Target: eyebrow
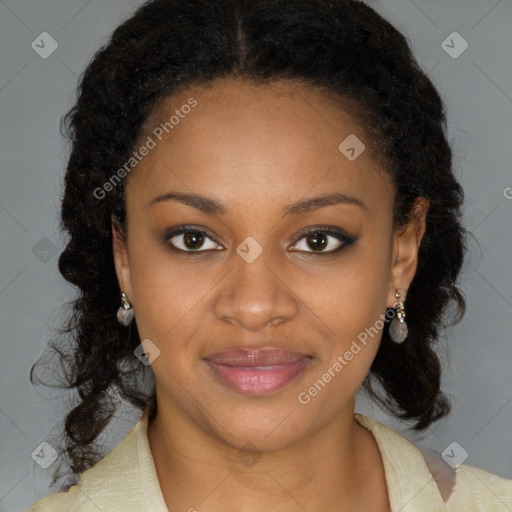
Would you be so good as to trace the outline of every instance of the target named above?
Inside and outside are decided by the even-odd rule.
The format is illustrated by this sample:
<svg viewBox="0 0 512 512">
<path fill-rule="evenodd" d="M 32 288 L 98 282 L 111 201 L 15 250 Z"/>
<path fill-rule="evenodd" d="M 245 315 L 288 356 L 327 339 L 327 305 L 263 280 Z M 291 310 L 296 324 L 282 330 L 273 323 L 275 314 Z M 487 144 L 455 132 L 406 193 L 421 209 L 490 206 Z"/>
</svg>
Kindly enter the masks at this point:
<svg viewBox="0 0 512 512">
<path fill-rule="evenodd" d="M 368 208 L 361 200 L 349 195 L 338 193 L 333 193 L 327 195 L 307 199 L 299 201 L 286 205 L 282 210 L 283 216 L 292 215 L 298 215 L 311 212 L 327 206 L 341 204 L 354 205 L 367 210 Z M 224 215 L 230 213 L 230 210 L 223 205 L 218 200 L 195 194 L 188 194 L 173 192 L 169 192 L 153 199 L 148 206 L 168 201 L 175 201 L 197 209 L 209 215 Z"/>
</svg>

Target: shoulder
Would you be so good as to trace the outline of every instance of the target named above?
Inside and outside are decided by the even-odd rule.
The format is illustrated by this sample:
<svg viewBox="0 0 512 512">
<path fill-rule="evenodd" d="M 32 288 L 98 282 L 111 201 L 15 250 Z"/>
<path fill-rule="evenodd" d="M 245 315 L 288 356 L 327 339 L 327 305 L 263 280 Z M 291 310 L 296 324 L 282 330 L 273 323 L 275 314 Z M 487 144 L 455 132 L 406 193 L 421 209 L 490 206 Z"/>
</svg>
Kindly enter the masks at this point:
<svg viewBox="0 0 512 512">
<path fill-rule="evenodd" d="M 129 447 L 126 439 L 92 467 L 81 474 L 79 482 L 71 487 L 65 492 L 58 492 L 42 498 L 33 504 L 24 512 L 97 512 L 101 510 L 117 511 L 122 509 L 112 508 L 114 495 L 123 490 L 122 482 L 123 466 L 119 464 L 119 458 L 123 458 L 127 465 L 131 464 Z"/>
<path fill-rule="evenodd" d="M 372 432 L 379 446 L 385 469 L 390 499 L 395 506 L 393 510 L 408 506 L 407 510 L 421 511 L 425 510 L 434 511 L 442 510 L 448 512 L 495 512 L 512 510 L 512 481 L 481 469 L 468 465 L 460 465 L 452 468 L 439 453 L 414 444 L 406 438 L 378 421 L 366 416 L 355 413 L 356 420 Z"/>
<path fill-rule="evenodd" d="M 69 488 L 68 492 L 61 492 L 49 495 L 32 504 L 25 512 L 99 512 L 97 510 L 131 512 L 149 509 L 156 512 L 167 511 L 162 506 L 160 490 L 147 438 L 147 418 L 145 414 L 132 428 L 124 439 L 109 453 L 92 467 L 83 472 L 78 483 Z"/>
<path fill-rule="evenodd" d="M 88 512 L 93 509 L 87 508 L 87 503 L 84 502 L 85 495 L 80 492 L 81 484 L 73 485 L 67 492 L 62 492 L 50 495 L 43 498 L 34 503 L 27 509 L 23 512 L 63 512 L 67 511 L 71 512 L 80 510 L 81 511 Z"/>
<path fill-rule="evenodd" d="M 471 510 L 482 512 L 487 512 L 508 511 L 512 510 L 512 479 L 507 479 L 479 468 L 463 464 L 458 467 L 456 471 L 456 481 L 453 495 L 448 502 L 450 511 L 463 510 L 461 507 L 467 507 L 472 506 Z"/>
<path fill-rule="evenodd" d="M 479 468 L 463 464 L 454 468 L 447 463 L 439 453 L 422 447 L 418 447 L 424 456 L 427 465 L 440 490 L 441 495 L 448 506 L 447 510 L 459 510 L 462 505 L 466 507 L 471 505 L 475 511 L 500 510 L 499 506 L 503 507 L 503 510 L 512 510 L 512 480 L 504 478 Z"/>
</svg>

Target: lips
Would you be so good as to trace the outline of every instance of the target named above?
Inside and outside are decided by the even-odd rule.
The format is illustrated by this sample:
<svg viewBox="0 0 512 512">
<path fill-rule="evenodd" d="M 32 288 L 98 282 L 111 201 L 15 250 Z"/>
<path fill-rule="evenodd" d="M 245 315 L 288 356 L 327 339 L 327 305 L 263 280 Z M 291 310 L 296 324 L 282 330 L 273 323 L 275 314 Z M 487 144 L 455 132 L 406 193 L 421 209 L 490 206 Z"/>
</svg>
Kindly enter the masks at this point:
<svg viewBox="0 0 512 512">
<path fill-rule="evenodd" d="M 213 362 L 222 365 L 244 367 L 273 366 L 283 365 L 295 363 L 308 357 L 304 354 L 276 349 L 263 349 L 261 350 L 233 350 L 216 353 L 207 359 Z"/>
<path fill-rule="evenodd" d="M 231 350 L 215 353 L 204 360 L 215 378 L 222 384 L 243 394 L 252 395 L 263 395 L 275 392 L 299 377 L 312 361 L 311 357 L 304 354 L 278 349 L 271 348 L 259 350 Z"/>
</svg>

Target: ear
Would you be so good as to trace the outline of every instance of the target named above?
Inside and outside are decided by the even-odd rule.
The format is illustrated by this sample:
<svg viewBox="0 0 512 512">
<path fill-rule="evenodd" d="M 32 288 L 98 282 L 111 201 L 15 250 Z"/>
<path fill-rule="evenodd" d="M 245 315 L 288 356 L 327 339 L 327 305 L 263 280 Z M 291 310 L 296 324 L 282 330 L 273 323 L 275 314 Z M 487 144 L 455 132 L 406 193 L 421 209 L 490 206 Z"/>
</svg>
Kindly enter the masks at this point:
<svg viewBox="0 0 512 512">
<path fill-rule="evenodd" d="M 405 302 L 407 290 L 408 290 L 416 272 L 418 260 L 418 253 L 420 245 L 426 229 L 426 217 L 430 205 L 428 200 L 423 197 L 418 197 L 415 202 L 410 220 L 406 225 L 402 227 L 394 235 L 394 245 L 392 257 L 387 307 L 391 308 L 397 301 L 395 294 L 396 289 L 401 295 L 400 301 Z"/>
<path fill-rule="evenodd" d="M 127 245 L 124 239 L 123 240 L 115 227 L 116 223 L 112 218 L 113 252 L 113 256 L 117 278 L 121 291 L 126 293 L 130 302 L 132 297 L 130 265 L 128 256 Z"/>
</svg>

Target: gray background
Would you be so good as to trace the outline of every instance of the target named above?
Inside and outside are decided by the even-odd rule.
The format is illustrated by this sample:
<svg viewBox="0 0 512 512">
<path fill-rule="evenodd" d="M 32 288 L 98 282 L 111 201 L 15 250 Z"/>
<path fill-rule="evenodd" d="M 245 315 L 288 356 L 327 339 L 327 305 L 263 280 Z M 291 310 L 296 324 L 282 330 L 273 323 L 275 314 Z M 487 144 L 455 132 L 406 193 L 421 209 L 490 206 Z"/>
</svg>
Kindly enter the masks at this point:
<svg viewBox="0 0 512 512">
<path fill-rule="evenodd" d="M 59 199 L 65 163 L 69 152 L 60 135 L 58 122 L 73 102 L 77 78 L 97 48 L 106 41 L 113 29 L 139 5 L 136 0 L 0 0 L 0 240 L 0 313 L 1 317 L 0 400 L 0 511 L 19 511 L 50 491 L 47 487 L 53 466 L 42 470 L 30 455 L 43 440 L 53 444 L 59 422 L 67 408 L 67 393 L 29 384 L 29 370 L 52 335 L 51 325 L 58 321 L 59 306 L 74 296 L 74 289 L 66 283 L 57 270 L 57 259 L 66 242 L 57 233 Z M 413 436 L 364 397 L 358 397 L 357 410 L 380 420 L 417 443 L 441 452 L 455 440 L 470 454 L 465 463 L 512 479 L 512 345 L 511 341 L 512 291 L 511 257 L 512 253 L 512 142 L 512 30 L 512 5 L 510 0 L 385 0 L 370 3 L 408 36 L 421 67 L 428 71 L 447 105 L 450 138 L 454 151 L 454 168 L 466 191 L 465 222 L 478 240 L 480 248 L 474 243 L 462 282 L 468 301 L 468 313 L 460 324 L 446 332 L 440 350 L 445 366 L 443 388 L 453 400 L 453 413 L 429 429 L 424 436 Z M 30 45 L 43 32 L 49 32 L 60 47 L 45 60 Z M 458 58 L 450 57 L 441 44 L 455 30 L 470 44 Z M 104 441 L 111 447 L 119 443 L 136 419 L 119 419 Z M 458 49 L 460 43 L 448 43 Z"/>
</svg>

